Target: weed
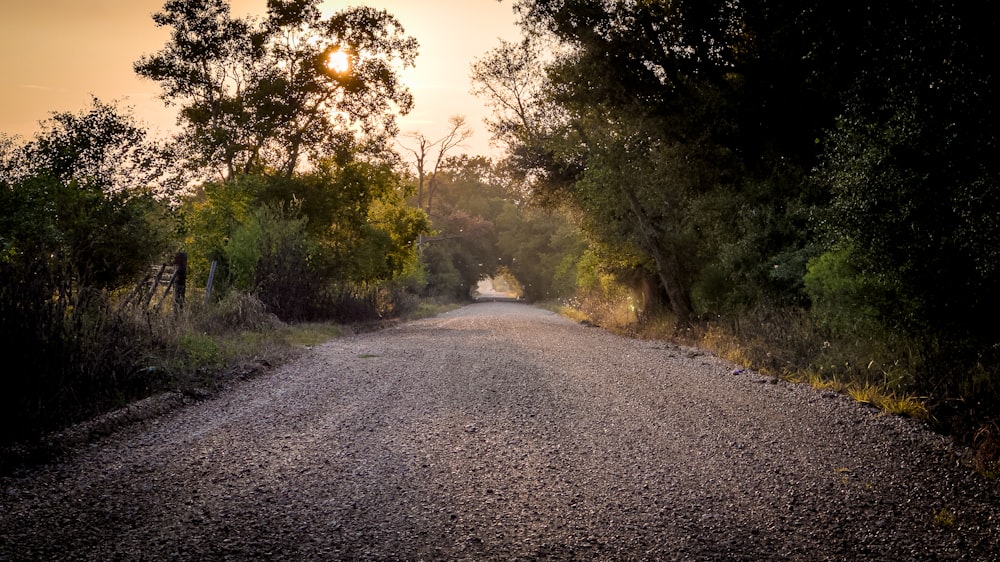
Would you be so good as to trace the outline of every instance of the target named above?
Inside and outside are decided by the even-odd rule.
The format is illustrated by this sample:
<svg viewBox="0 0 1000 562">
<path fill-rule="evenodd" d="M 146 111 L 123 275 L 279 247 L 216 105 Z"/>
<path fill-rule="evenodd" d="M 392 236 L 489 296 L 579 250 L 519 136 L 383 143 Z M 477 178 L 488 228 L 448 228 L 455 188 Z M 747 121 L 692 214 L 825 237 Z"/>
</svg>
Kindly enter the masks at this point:
<svg viewBox="0 0 1000 562">
<path fill-rule="evenodd" d="M 814 372 L 810 372 L 805 375 L 805 379 L 803 382 L 807 383 L 816 390 L 840 393 L 846 392 L 846 385 L 840 381 L 837 377 L 827 378 L 823 377 L 820 373 Z"/>
<path fill-rule="evenodd" d="M 195 369 L 215 366 L 221 359 L 220 347 L 212 337 L 207 334 L 202 334 L 190 332 L 183 335 L 178 343 L 178 350 L 181 355 L 185 369 Z"/>
<path fill-rule="evenodd" d="M 882 399 L 881 391 L 877 388 L 869 384 L 849 384 L 846 389 L 848 395 L 857 402 L 864 404 L 868 404 L 877 407 Z"/>
<path fill-rule="evenodd" d="M 933 522 L 934 525 L 942 529 L 951 529 L 956 523 L 956 517 L 954 513 L 946 508 L 943 508 L 934 515 Z"/>
<path fill-rule="evenodd" d="M 890 393 L 884 394 L 878 405 L 884 411 L 889 414 L 905 416 L 924 421 L 931 419 L 930 411 L 920 397 L 909 395 L 898 395 L 891 391 Z"/>
<path fill-rule="evenodd" d="M 701 337 L 701 345 L 705 348 L 717 355 L 737 365 L 744 367 L 749 368 L 754 366 L 747 350 L 737 339 L 716 326 L 714 327 L 709 327 Z"/>
<path fill-rule="evenodd" d="M 839 467 L 834 469 L 834 472 L 839 476 L 841 483 L 846 485 L 850 483 L 851 469 L 844 467 Z"/>
<path fill-rule="evenodd" d="M 570 306 L 564 305 L 556 307 L 556 312 L 565 317 L 578 322 L 581 322 L 589 319 L 588 315 L 580 309 Z"/>
<path fill-rule="evenodd" d="M 850 383 L 846 389 L 848 395 L 858 402 L 871 405 L 888 414 L 905 416 L 925 421 L 930 418 L 929 410 L 920 398 L 911 395 L 899 394 L 884 387 L 866 383 Z"/>
<path fill-rule="evenodd" d="M 413 310 L 405 315 L 406 319 L 411 320 L 415 320 L 432 317 L 460 307 L 460 305 L 455 303 L 443 303 L 430 300 L 421 300 Z"/>
<path fill-rule="evenodd" d="M 306 323 L 285 327 L 279 330 L 278 334 L 283 342 L 290 346 L 297 347 L 312 347 L 341 336 L 342 332 L 341 327 L 335 324 L 327 323 Z"/>
<path fill-rule="evenodd" d="M 193 328 L 206 333 L 222 333 L 228 331 L 265 330 L 278 327 L 282 324 L 274 315 L 269 313 L 263 302 L 254 295 L 237 291 L 231 291 L 219 302 L 208 306 L 198 307 L 192 317 Z"/>
</svg>

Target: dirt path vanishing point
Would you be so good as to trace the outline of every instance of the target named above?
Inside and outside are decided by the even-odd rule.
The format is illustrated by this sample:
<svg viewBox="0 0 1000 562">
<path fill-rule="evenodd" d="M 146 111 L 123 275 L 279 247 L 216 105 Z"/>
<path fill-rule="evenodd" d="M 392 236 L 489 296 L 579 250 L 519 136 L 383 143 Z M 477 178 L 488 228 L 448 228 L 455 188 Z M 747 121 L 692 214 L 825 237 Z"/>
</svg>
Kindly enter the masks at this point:
<svg viewBox="0 0 1000 562">
<path fill-rule="evenodd" d="M 712 356 L 662 343 L 624 339 L 524 305 L 495 303 L 476 305 L 381 332 L 343 338 L 315 348 L 299 361 L 243 384 L 221 396 L 130 427 L 81 450 L 67 463 L 40 467 L 0 481 L 0 560 L 345 560 L 883 560 L 1000 559 L 1000 490 L 959 464 L 947 441 L 904 419 L 885 416 L 845 398 L 743 372 Z"/>
</svg>

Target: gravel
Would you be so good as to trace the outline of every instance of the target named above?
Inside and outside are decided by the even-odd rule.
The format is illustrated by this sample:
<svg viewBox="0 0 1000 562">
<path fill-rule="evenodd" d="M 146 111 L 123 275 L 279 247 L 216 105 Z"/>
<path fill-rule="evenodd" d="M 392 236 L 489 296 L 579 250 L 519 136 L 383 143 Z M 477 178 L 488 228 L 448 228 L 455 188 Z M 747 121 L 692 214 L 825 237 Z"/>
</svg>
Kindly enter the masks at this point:
<svg viewBox="0 0 1000 562">
<path fill-rule="evenodd" d="M 629 340 L 518 303 L 479 304 L 378 332 L 342 338 L 314 348 L 301 359 L 209 399 L 130 426 L 80 448 L 64 463 L 37 467 L 0 480 L 0 560 L 281 560 L 322 559 L 411 560 L 852 560 L 1000 560 L 1000 489 L 965 466 L 962 450 L 910 420 L 884 415 L 840 396 L 764 377 L 698 351 L 661 342 Z"/>
</svg>

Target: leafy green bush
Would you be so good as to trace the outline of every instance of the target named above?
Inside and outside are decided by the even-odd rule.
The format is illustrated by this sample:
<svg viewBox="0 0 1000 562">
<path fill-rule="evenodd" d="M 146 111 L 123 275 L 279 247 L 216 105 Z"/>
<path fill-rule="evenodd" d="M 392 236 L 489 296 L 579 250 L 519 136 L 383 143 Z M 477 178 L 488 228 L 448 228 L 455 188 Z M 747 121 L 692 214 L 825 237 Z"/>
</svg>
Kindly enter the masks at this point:
<svg viewBox="0 0 1000 562">
<path fill-rule="evenodd" d="M 810 298 L 812 315 L 819 326 L 827 330 L 834 336 L 869 334 L 878 329 L 880 322 L 879 310 L 877 304 L 887 298 L 887 291 L 870 277 L 862 274 L 852 261 L 852 249 L 848 245 L 825 253 L 809 261 L 807 272 L 803 280 L 806 292 Z"/>
<path fill-rule="evenodd" d="M 156 200 L 142 180 L 158 171 L 153 150 L 145 141 L 145 132 L 133 125 L 129 116 L 95 100 L 92 107 L 79 114 L 55 113 L 31 142 L 6 146 L 0 156 L 0 268 L 0 342 L 5 360 L 14 367 L 5 371 L 2 403 L 3 441 L 30 437 L 140 396 L 159 383 L 155 374 L 141 370 L 153 343 L 151 334 L 141 319 L 115 309 L 110 295 L 128 286 L 171 246 L 165 206 Z"/>
</svg>

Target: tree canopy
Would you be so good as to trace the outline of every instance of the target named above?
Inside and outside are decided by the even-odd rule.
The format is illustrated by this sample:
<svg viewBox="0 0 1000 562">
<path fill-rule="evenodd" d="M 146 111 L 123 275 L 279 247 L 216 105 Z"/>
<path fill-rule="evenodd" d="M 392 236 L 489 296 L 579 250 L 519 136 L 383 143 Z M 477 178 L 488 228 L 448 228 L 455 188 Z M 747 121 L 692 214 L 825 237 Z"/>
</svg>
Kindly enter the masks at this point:
<svg viewBox="0 0 1000 562">
<path fill-rule="evenodd" d="M 413 64 L 418 44 L 389 13 L 369 7 L 349 8 L 324 19 L 319 9 L 320 0 L 269 0 L 265 18 L 233 18 L 227 0 L 169 0 L 153 18 L 158 26 L 171 28 L 171 39 L 163 49 L 134 63 L 137 74 L 161 83 L 165 103 L 179 106 L 184 145 L 192 164 L 216 170 L 224 179 L 250 173 L 267 173 L 289 177 L 306 163 L 325 157 L 363 152 L 384 153 L 389 139 L 396 134 L 395 112 L 406 114 L 412 107 L 412 97 L 397 75 L 400 67 Z"/>
<path fill-rule="evenodd" d="M 997 365 L 1000 329 L 970 319 L 997 311 L 997 197 L 995 82 L 996 59 L 991 46 L 997 16 L 946 0 L 923 0 L 902 6 L 875 6 L 865 2 L 701 1 L 520 0 L 514 3 L 527 37 L 523 43 L 502 43 L 472 66 L 475 88 L 495 110 L 490 132 L 508 148 L 505 165 L 531 201 L 573 209 L 591 241 L 627 256 L 656 274 L 676 319 L 683 325 L 696 319 L 741 314 L 767 305 L 809 308 L 821 326 L 849 326 L 824 315 L 856 317 L 851 338 L 911 342 L 910 365 L 927 391 L 939 396 L 965 392 L 984 364 Z"/>
</svg>

